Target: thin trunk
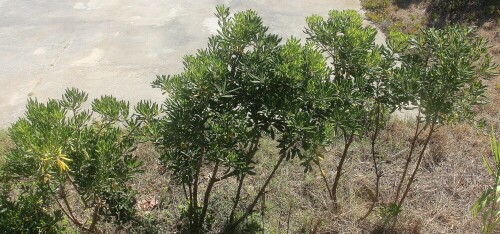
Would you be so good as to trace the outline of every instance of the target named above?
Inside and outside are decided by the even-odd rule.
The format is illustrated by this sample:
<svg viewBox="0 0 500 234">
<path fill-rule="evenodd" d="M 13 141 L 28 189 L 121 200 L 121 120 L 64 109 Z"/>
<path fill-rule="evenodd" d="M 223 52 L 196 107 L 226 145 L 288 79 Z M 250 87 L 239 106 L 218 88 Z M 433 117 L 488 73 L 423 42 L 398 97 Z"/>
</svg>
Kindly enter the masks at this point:
<svg viewBox="0 0 500 234">
<path fill-rule="evenodd" d="M 238 181 L 238 186 L 235 198 L 231 212 L 229 218 L 229 224 L 233 223 L 234 219 L 234 214 L 236 211 L 238 205 L 241 198 L 241 192 L 243 185 L 244 180 L 245 178 L 245 174 L 242 174 L 239 180 Z M 247 160 L 247 163 L 251 161 L 255 155 L 258 149 L 258 145 L 260 141 L 260 136 L 257 136 L 252 142 L 250 146 L 246 156 Z"/>
<path fill-rule="evenodd" d="M 266 196 L 267 192 L 264 192 L 260 200 L 262 201 L 260 203 L 261 207 L 260 212 L 262 219 L 263 222 L 266 218 L 265 217 L 266 212 L 265 214 L 266 204 Z M 264 225 L 261 226 L 264 227 Z"/>
<path fill-rule="evenodd" d="M 187 192 L 185 183 L 182 183 L 183 192 L 186 200 L 189 200 L 189 196 Z"/>
<path fill-rule="evenodd" d="M 191 182 L 188 183 L 189 201 L 189 209 L 192 210 L 194 205 L 193 204 L 193 195 L 192 188 L 193 186 Z M 191 213 L 190 211 L 188 214 L 188 219 L 190 223 L 191 226 L 194 226 L 193 220 L 194 220 L 192 211 Z"/>
<path fill-rule="evenodd" d="M 77 225 L 77 227 L 82 228 L 82 224 L 77 220 L 72 217 L 72 215 L 71 215 L 66 211 L 64 207 L 59 200 L 60 199 L 55 198 L 55 200 L 61 210 L 68 218 L 73 224 Z"/>
<path fill-rule="evenodd" d="M 216 178 L 219 166 L 219 162 L 216 162 L 216 163 L 212 172 L 212 174 L 208 184 L 204 195 L 203 206 L 200 219 L 200 227 L 204 222 L 207 211 L 208 208 L 210 195 L 213 187 L 216 181 Z"/>
<path fill-rule="evenodd" d="M 196 224 L 200 224 L 200 218 L 198 212 L 197 213 L 198 207 L 198 197 L 199 179 L 201 168 L 203 164 L 203 160 L 205 152 L 205 150 L 204 146 L 202 146 L 200 155 L 197 162 L 196 169 L 193 186 L 193 195 L 191 203 L 192 204 L 191 211 L 192 212 L 194 212 L 194 218 L 193 222 Z"/>
<path fill-rule="evenodd" d="M 70 215 L 70 213 L 68 213 L 62 204 L 57 197 L 57 195 L 55 195 L 54 198 L 54 199 L 63 213 L 64 213 L 69 220 L 79 228 L 83 229 L 83 225 L 77 220 L 75 219 L 73 215 Z M 52 194 L 56 194 L 54 192 L 51 188 L 50 185 L 47 184 L 48 189 Z"/>
<path fill-rule="evenodd" d="M 403 203 L 410 189 L 411 185 L 414 181 L 414 179 L 421 163 L 423 157 L 426 149 L 432 136 L 432 134 L 434 131 L 434 123 L 432 123 L 430 127 L 429 133 L 424 144 L 423 148 L 420 152 L 416 166 L 408 182 L 404 192 L 401 199 L 398 204 L 398 206 L 401 206 Z"/>
<path fill-rule="evenodd" d="M 332 191 L 332 196 L 335 207 L 336 206 L 338 201 L 337 200 L 337 190 L 342 171 L 343 165 L 346 159 L 348 154 L 348 150 L 352 142 L 354 137 L 354 136 L 353 132 L 348 136 L 345 135 L 345 142 L 344 149 L 342 154 L 341 159 L 337 167 L 336 175 L 335 176 L 331 191 Z"/>
<path fill-rule="evenodd" d="M 245 178 L 245 177 L 244 173 L 239 180 L 237 191 L 233 205 L 229 218 L 229 224 L 233 223 L 234 219 L 234 214 L 236 210 L 240 200 L 241 193 L 243 182 Z"/>
<path fill-rule="evenodd" d="M 329 185 L 329 183 L 319 161 L 317 162 L 316 163 L 320 171 L 320 173 L 327 189 L 330 199 L 334 200 L 333 199 L 332 195 L 332 191 Z"/>
<path fill-rule="evenodd" d="M 372 203 L 370 207 L 363 217 L 362 217 L 357 221 L 361 221 L 368 217 L 371 213 L 372 212 L 375 205 L 378 201 L 379 193 L 379 187 L 380 179 L 382 175 L 381 171 L 379 171 L 378 165 L 376 157 L 376 151 L 375 147 L 377 138 L 378 138 L 380 121 L 380 104 L 378 104 L 376 110 L 375 127 L 375 131 L 372 137 L 371 142 L 371 152 L 373 163 L 374 171 L 376 176 L 375 189 L 375 194 Z"/>
<path fill-rule="evenodd" d="M 69 202 L 67 200 L 65 191 L 63 191 L 63 194 L 62 199 L 64 203 L 66 206 L 68 212 L 74 220 L 77 220 L 77 218 L 75 217 L 70 205 L 69 206 Z"/>
<path fill-rule="evenodd" d="M 200 171 L 203 163 L 204 151 L 204 147 L 202 147 L 201 154 L 199 157 L 198 162 L 197 160 L 196 170 L 193 187 L 193 199 L 195 207 L 198 207 L 198 195 L 199 179 Z"/>
<path fill-rule="evenodd" d="M 286 156 L 287 151 L 284 151 L 280 156 L 280 157 L 277 163 L 261 188 L 251 204 L 246 210 L 244 214 L 237 220 L 234 223 L 230 224 L 230 226 L 229 230 L 232 231 L 254 211 L 255 206 L 259 200 L 263 195 L 269 183 L 274 176 L 277 170 L 283 161 Z"/>
<path fill-rule="evenodd" d="M 189 196 L 189 200 L 188 200 L 190 204 L 190 206 L 192 205 L 193 197 L 192 187 L 192 183 L 188 183 L 188 190 Z"/>
<path fill-rule="evenodd" d="M 75 217 L 71 207 L 68 202 L 66 196 L 66 192 L 64 187 L 61 183 L 59 186 L 59 187 L 61 194 L 61 198 L 63 201 L 64 205 L 65 205 L 69 215 L 75 220 L 77 220 L 77 218 Z"/>
<path fill-rule="evenodd" d="M 78 188 L 77 184 L 74 181 L 70 176 L 68 171 L 65 171 L 66 175 L 68 179 L 71 183 L 73 187 L 78 194 L 82 194 Z M 87 203 L 83 198 L 83 197 L 79 195 L 79 197 L 81 201 L 84 205 L 85 209 L 89 208 L 88 204 Z"/>
<path fill-rule="evenodd" d="M 410 151 L 408 154 L 404 168 L 403 173 L 399 182 L 396 190 L 396 194 L 394 199 L 394 203 L 397 203 L 401 189 L 402 185 L 403 184 L 407 174 L 409 165 L 412 159 L 413 151 L 414 151 L 419 134 L 420 120 L 420 110 L 419 112 L 416 119 L 417 123 L 414 136 L 411 143 Z M 426 127 L 424 126 L 423 130 Z"/>
<path fill-rule="evenodd" d="M 91 224 L 89 228 L 89 231 L 97 233 L 101 233 L 99 229 L 96 227 L 97 223 L 99 210 L 100 206 L 100 202 L 99 202 L 95 205 Z"/>
</svg>

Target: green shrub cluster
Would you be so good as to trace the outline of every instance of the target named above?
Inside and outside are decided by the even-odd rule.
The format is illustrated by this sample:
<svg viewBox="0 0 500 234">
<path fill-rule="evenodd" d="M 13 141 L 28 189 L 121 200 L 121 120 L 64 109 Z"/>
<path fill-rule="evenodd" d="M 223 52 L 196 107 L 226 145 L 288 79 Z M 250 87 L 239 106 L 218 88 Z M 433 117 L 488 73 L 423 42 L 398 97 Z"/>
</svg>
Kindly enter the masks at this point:
<svg viewBox="0 0 500 234">
<path fill-rule="evenodd" d="M 489 234 L 494 232 L 500 220 L 498 202 L 499 204 L 500 182 L 500 145 L 497 141 L 493 130 L 490 137 L 490 143 L 493 161 L 493 163 L 489 163 L 487 158 L 483 156 L 483 160 L 486 167 L 490 175 L 492 176 L 494 183 L 484 191 L 482 195 L 476 201 L 472 208 L 472 212 L 475 217 L 482 213 L 481 217 L 482 223 L 482 233 Z"/>
<path fill-rule="evenodd" d="M 7 213 L 0 213 L 3 221 L 3 215 L 15 217 L 28 217 L 30 207 L 40 212 L 40 225 L 44 227 L 61 219 L 62 213 L 72 223 L 83 231 L 99 232 L 98 221 L 112 221 L 120 223 L 130 220 L 134 214 L 135 203 L 134 192 L 127 183 L 138 171 L 141 164 L 133 154 L 135 146 L 134 130 L 141 124 L 130 117 L 129 104 L 107 95 L 92 101 L 92 112 L 81 108 L 88 95 L 75 89 L 68 89 L 60 100 L 50 100 L 46 103 L 41 103 L 35 100 L 28 101 L 26 114 L 9 128 L 9 134 L 15 146 L 7 155 L 2 172 L 3 180 L 9 182 L 11 187 L 6 192 L 18 193 L 17 200 L 10 202 L 8 196 L 4 197 L 7 206 L 12 206 Z M 55 209 L 54 215 L 44 212 L 46 205 Z M 90 215 L 82 217 L 76 214 L 77 209 L 80 214 L 90 210 Z M 14 208 L 19 210 L 19 214 L 15 215 L 10 214 Z"/>
<path fill-rule="evenodd" d="M 137 145 L 144 141 L 151 141 L 160 153 L 159 161 L 182 188 L 186 203 L 182 207 L 179 231 L 185 233 L 205 233 L 211 231 L 215 219 L 223 220 L 225 226 L 221 232 L 230 233 L 245 229 L 259 230 L 251 221 L 257 204 L 263 197 L 269 184 L 282 165 L 296 158 L 308 173 L 316 166 L 322 172 L 326 192 L 332 200 L 333 209 L 338 207 L 337 191 L 345 160 L 349 157 L 349 147 L 355 138 L 369 137 L 377 190 L 373 205 L 365 217 L 378 205 L 378 183 L 383 174 L 378 162 L 377 139 L 390 115 L 398 109 L 417 109 L 415 132 L 399 184 L 395 190 L 394 201 L 387 209 L 395 211 L 385 217 L 395 220 L 414 181 L 425 150 L 434 132 L 442 125 L 474 118 L 473 107 L 485 101 L 483 80 L 493 73 L 486 44 L 472 29 L 455 26 L 441 30 L 429 29 L 414 37 L 401 34 L 392 34 L 385 46 L 375 44 L 376 29 L 362 25 L 362 18 L 354 11 L 331 11 L 326 19 L 316 15 L 306 18 L 308 39 L 303 43 L 293 37 L 283 41 L 278 35 L 270 33 L 256 12 L 249 10 L 231 15 L 228 8 L 219 5 L 216 15 L 220 29 L 217 34 L 209 38 L 208 47 L 184 58 L 184 72 L 171 76 L 158 76 L 152 85 L 168 95 L 162 106 L 146 101 L 138 103 L 131 115 L 129 103 L 106 95 L 93 101 L 91 110 L 82 109 L 88 95 L 75 89 L 68 90 L 60 100 L 49 100 L 46 104 L 29 99 L 25 116 L 9 128 L 14 147 L 7 155 L 2 169 L 3 187 L 0 216 L 2 226 L 23 232 L 56 232 L 62 227 L 59 223 L 64 219 L 83 232 L 101 232 L 100 224 L 104 222 L 123 224 L 135 219 L 135 192 L 128 183 L 140 170 L 141 162 L 134 154 Z M 270 155 L 275 163 L 256 193 L 243 198 L 242 189 L 258 166 L 255 155 L 264 139 L 269 139 L 276 148 L 276 155 Z M 228 217 L 215 217 L 211 214 L 212 196 L 217 185 L 233 179 L 239 184 L 234 194 L 229 195 L 232 205 Z M 340 138 L 345 144 L 337 168 L 322 168 L 323 148 Z M 327 178 L 324 169 L 336 172 L 334 178 Z M 28 219 L 27 210 L 35 211 L 35 219 Z M 210 174 L 202 183 L 203 172 Z"/>
</svg>

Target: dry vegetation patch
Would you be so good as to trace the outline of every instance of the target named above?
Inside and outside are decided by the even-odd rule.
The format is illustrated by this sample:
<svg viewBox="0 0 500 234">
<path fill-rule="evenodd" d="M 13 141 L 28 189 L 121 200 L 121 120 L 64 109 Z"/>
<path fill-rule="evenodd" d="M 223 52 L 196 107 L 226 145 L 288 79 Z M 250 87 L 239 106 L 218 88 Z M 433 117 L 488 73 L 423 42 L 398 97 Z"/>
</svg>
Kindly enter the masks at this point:
<svg viewBox="0 0 500 234">
<path fill-rule="evenodd" d="M 484 133 L 468 124 L 461 124 L 441 128 L 435 135 L 427 152 L 423 167 L 413 190 L 418 190 L 409 197 L 404 214 L 404 220 L 400 225 L 409 228 L 416 223 L 420 223 L 419 233 L 474 233 L 480 230 L 481 225 L 479 220 L 473 220 L 470 210 L 475 200 L 491 182 L 482 162 L 481 155 L 490 156 L 487 138 Z M 412 34 L 417 33 L 422 27 L 440 27 L 452 24 L 465 24 L 474 25 L 479 28 L 478 34 L 487 39 L 491 46 L 489 50 L 492 60 L 496 64 L 500 64 L 500 1 L 441 1 L 397 0 L 390 1 L 378 0 L 362 0 L 362 5 L 367 12 L 366 16 L 380 26 L 385 32 L 396 31 Z M 496 76 L 485 82 L 489 86 L 486 93 L 489 103 L 480 107 L 479 118 L 485 121 L 487 128 L 492 127 L 498 131 L 500 127 L 500 77 Z M 389 126 L 388 133 L 400 134 L 401 129 L 397 130 Z M 384 177 L 392 178 L 387 170 Z"/>
<path fill-rule="evenodd" d="M 403 212 L 395 229 L 384 228 L 380 218 L 380 209 L 390 203 L 411 141 L 413 123 L 398 119 L 392 119 L 379 137 L 382 143 L 379 149 L 383 174 L 381 181 L 381 196 L 374 212 L 365 220 L 359 221 L 371 204 L 373 197 L 375 176 L 370 166 L 370 143 L 368 138 L 356 139 L 351 149 L 351 156 L 347 161 L 339 189 L 339 202 L 341 206 L 336 212 L 331 209 L 332 205 L 318 168 L 306 174 L 296 160 L 287 161 L 275 176 L 266 192 L 266 196 L 257 205 L 257 211 L 245 224 L 246 228 L 254 227 L 266 233 L 474 233 L 481 228 L 479 220 L 472 219 L 470 208 L 475 200 L 490 183 L 488 175 L 481 160 L 481 155 L 489 155 L 488 138 L 478 133 L 476 129 L 464 124 L 439 129 L 426 152 L 424 164 L 405 204 Z M 142 233 L 147 231 L 151 233 L 173 232 L 180 217 L 179 208 L 183 203 L 182 187 L 170 182 L 169 173 L 161 174 L 158 167 L 149 166 L 144 168 L 145 173 L 136 178 L 133 186 L 137 188 L 139 205 L 149 200 L 154 200 L 158 203 L 153 207 L 139 207 L 138 211 L 141 218 L 141 227 L 131 227 L 128 232 Z M 273 141 L 269 139 L 261 142 L 261 149 L 256 156 L 257 163 L 256 176 L 249 178 L 243 190 L 241 208 L 248 204 L 266 178 L 266 173 L 274 166 L 276 159 L 268 156 L 276 154 Z M 231 198 L 236 191 L 237 181 L 232 180 L 216 186 L 211 213 L 214 217 L 226 217 L 231 209 Z M 337 164 L 341 154 L 342 143 L 338 142 L 326 149 L 322 167 L 333 168 Z M 147 144 L 139 150 L 146 165 L 157 165 L 154 149 Z M 213 231 L 222 230 L 224 223 L 219 219 L 214 225 Z M 207 186 L 209 171 L 203 173 L 202 187 Z M 325 171 L 327 178 L 333 178 L 335 171 Z"/>
</svg>

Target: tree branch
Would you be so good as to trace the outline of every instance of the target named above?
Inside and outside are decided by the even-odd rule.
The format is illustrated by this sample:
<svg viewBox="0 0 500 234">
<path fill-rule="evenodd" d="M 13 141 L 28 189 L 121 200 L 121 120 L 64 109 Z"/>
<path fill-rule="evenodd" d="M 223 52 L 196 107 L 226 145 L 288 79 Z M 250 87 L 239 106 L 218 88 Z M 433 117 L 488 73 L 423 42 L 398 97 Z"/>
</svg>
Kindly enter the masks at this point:
<svg viewBox="0 0 500 234">
<path fill-rule="evenodd" d="M 202 211 L 200 219 L 200 223 L 203 224 L 204 222 L 208 207 L 210 195 L 214 184 L 216 183 L 216 176 L 219 166 L 219 161 L 217 161 L 212 172 L 209 182 L 205 191 Z"/>
<path fill-rule="evenodd" d="M 262 196 L 264 194 L 267 187 L 269 183 L 274 176 L 277 170 L 286 156 L 287 151 L 289 150 L 285 150 L 280 156 L 278 161 L 276 165 L 274 167 L 271 173 L 267 178 L 264 184 L 261 188 L 251 204 L 246 210 L 244 214 L 237 220 L 232 224 L 230 224 L 230 230 L 234 230 L 238 225 L 252 213 L 258 201 Z"/>
<path fill-rule="evenodd" d="M 335 207 L 337 204 L 337 197 L 336 195 L 339 182 L 341 175 L 343 165 L 347 157 L 348 151 L 348 150 L 354 138 L 354 133 L 351 133 L 350 136 L 345 135 L 345 143 L 343 152 L 339 164 L 338 164 L 336 173 L 332 187 L 332 194 L 331 199 L 332 197 Z"/>
<path fill-rule="evenodd" d="M 432 136 L 432 134 L 434 131 L 434 123 L 432 123 L 430 127 L 429 133 L 424 144 L 423 148 L 420 152 L 416 166 L 410 178 L 400 201 L 399 200 L 398 206 L 401 206 L 405 199 L 410 189 L 411 185 L 414 181 L 414 179 L 421 163 L 423 157 L 426 149 L 429 143 Z"/>
</svg>

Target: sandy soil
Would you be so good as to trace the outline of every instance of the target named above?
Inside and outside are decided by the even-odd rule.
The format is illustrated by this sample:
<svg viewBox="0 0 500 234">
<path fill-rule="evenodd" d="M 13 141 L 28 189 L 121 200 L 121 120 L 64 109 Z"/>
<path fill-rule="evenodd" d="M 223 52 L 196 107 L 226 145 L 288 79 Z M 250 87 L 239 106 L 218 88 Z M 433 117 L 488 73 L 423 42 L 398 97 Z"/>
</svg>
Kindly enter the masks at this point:
<svg viewBox="0 0 500 234">
<path fill-rule="evenodd" d="M 182 70 L 182 57 L 205 46 L 209 35 L 217 31 L 217 21 L 213 13 L 217 4 L 225 4 L 230 6 L 233 12 L 250 8 L 255 10 L 261 15 L 271 31 L 285 37 L 294 36 L 304 39 L 303 29 L 305 25 L 305 17 L 314 14 L 325 16 L 330 9 L 353 9 L 361 12 L 360 2 L 355 0 L 311 0 L 307 1 L 261 0 L 219 0 L 215 1 L 201 0 L 176 1 L 172 0 L 108 0 L 70 1 L 49 0 L 45 1 L 29 0 L 18 1 L 12 0 L 0 0 L 0 127 L 7 126 L 23 114 L 25 103 L 29 97 L 35 97 L 42 101 L 52 98 L 59 98 L 67 87 L 76 87 L 89 93 L 90 97 L 94 98 L 104 94 L 110 94 L 134 103 L 142 99 L 162 100 L 160 91 L 150 88 L 150 83 L 157 74 L 174 74 Z M 379 41 L 384 39 L 381 34 Z"/>
</svg>

